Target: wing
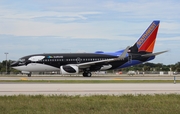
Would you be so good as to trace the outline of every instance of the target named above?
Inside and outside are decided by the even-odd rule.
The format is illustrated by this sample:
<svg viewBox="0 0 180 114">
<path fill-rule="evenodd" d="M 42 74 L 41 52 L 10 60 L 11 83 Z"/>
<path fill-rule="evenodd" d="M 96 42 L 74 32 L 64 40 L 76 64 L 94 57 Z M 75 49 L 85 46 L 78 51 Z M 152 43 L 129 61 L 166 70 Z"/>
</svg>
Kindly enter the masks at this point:
<svg viewBox="0 0 180 114">
<path fill-rule="evenodd" d="M 128 51 L 130 47 L 131 46 L 128 46 L 119 57 L 110 59 L 103 60 L 97 61 L 88 62 L 84 63 L 76 64 L 79 68 L 86 68 L 91 66 L 92 65 L 99 63 L 108 63 L 113 61 L 122 60 L 125 58 Z"/>
</svg>

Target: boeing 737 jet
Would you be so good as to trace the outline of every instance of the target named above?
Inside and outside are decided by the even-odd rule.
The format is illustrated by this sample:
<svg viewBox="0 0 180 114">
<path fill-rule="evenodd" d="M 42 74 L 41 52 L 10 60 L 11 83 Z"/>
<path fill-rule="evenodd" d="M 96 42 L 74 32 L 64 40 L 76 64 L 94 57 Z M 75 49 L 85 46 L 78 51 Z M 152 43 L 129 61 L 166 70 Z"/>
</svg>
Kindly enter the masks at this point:
<svg viewBox="0 0 180 114">
<path fill-rule="evenodd" d="M 96 71 L 103 71 L 107 70 L 118 69 L 135 65 L 140 64 L 144 62 L 149 61 L 154 59 L 156 55 L 158 55 L 168 51 L 165 51 L 154 53 L 153 52 L 157 34 L 160 21 L 153 21 L 147 29 L 132 47 L 129 46 L 125 49 L 114 52 L 104 52 L 98 51 L 94 53 L 51 53 L 39 54 L 29 55 L 21 58 L 17 61 L 11 64 L 12 67 L 18 70 L 22 71 L 22 73 L 27 73 L 30 77 L 32 72 L 43 72 L 60 71 L 61 74 L 76 74 L 81 73 L 85 77 L 91 77 L 91 72 Z"/>
</svg>

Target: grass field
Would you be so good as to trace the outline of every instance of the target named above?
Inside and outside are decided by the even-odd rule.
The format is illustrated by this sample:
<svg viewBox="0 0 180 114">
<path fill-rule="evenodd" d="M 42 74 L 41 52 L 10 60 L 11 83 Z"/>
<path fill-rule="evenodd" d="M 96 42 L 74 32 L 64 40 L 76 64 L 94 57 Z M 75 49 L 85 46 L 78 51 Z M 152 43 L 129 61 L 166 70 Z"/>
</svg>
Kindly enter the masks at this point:
<svg viewBox="0 0 180 114">
<path fill-rule="evenodd" d="M 55 96 L 57 95 L 51 96 L 42 96 L 44 95 L 28 96 L 23 95 L 15 96 L 0 96 L 0 114 L 180 114 L 180 95 L 174 94 L 165 95 L 161 95 L 155 94 L 157 95 L 133 95 L 111 96 L 104 95 L 84 96 Z"/>
</svg>

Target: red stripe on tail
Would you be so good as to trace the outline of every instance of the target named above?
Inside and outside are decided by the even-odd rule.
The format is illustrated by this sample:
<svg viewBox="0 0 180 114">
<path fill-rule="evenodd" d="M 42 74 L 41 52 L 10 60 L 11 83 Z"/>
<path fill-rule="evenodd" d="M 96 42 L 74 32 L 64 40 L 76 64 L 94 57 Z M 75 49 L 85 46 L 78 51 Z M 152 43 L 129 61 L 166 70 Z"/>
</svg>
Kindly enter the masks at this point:
<svg viewBox="0 0 180 114">
<path fill-rule="evenodd" d="M 159 24 L 154 30 L 144 42 L 139 48 L 138 51 L 144 51 L 149 52 L 153 52 L 154 47 L 155 43 L 158 30 Z"/>
</svg>

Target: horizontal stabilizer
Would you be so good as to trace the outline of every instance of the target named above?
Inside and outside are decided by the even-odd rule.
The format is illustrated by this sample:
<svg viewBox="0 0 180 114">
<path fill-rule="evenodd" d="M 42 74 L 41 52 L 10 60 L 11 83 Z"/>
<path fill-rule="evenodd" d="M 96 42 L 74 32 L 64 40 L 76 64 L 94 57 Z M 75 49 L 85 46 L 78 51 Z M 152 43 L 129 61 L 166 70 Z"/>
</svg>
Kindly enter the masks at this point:
<svg viewBox="0 0 180 114">
<path fill-rule="evenodd" d="M 146 57 L 155 56 L 163 53 L 168 52 L 167 50 L 165 51 L 159 52 L 147 54 L 142 55 L 140 56 Z"/>
</svg>

